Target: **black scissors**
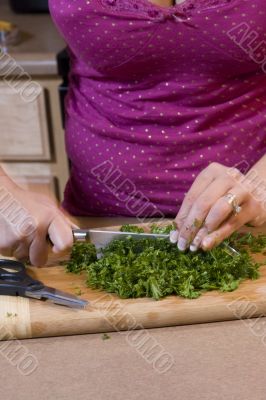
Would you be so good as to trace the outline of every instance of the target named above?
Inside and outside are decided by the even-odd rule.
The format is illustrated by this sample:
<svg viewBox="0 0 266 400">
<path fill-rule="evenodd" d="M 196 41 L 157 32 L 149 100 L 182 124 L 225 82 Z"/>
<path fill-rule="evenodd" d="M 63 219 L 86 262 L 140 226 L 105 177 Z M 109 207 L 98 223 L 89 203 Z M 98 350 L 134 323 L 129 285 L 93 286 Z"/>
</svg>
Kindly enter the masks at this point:
<svg viewBox="0 0 266 400">
<path fill-rule="evenodd" d="M 83 300 L 75 296 L 58 290 L 54 288 L 48 287 L 41 282 L 32 278 L 27 274 L 25 265 L 23 263 L 16 261 L 4 259 L 0 259 L 0 295 L 17 296 L 42 300 L 49 300 L 56 304 L 77 308 L 83 308 L 89 303 L 85 300 Z"/>
</svg>

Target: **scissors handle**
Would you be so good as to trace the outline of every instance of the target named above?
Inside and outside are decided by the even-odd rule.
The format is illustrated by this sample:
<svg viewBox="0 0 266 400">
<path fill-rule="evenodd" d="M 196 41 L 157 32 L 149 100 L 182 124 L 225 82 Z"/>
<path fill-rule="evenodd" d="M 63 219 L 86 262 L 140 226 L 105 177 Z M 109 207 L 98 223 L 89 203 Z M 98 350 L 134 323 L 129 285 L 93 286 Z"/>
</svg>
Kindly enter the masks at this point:
<svg viewBox="0 0 266 400">
<path fill-rule="evenodd" d="M 44 288 L 44 285 L 39 281 L 32 278 L 27 274 L 25 266 L 23 263 L 17 261 L 11 260 L 0 259 L 0 295 L 19 296 L 25 297 L 26 292 L 40 290 Z"/>
</svg>

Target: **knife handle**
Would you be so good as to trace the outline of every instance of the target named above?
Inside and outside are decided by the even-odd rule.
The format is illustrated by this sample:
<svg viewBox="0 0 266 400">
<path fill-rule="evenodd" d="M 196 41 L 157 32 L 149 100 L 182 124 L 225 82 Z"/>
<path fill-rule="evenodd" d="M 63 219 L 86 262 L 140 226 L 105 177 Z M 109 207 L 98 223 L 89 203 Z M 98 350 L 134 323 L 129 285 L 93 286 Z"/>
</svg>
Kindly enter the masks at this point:
<svg viewBox="0 0 266 400">
<path fill-rule="evenodd" d="M 74 241 L 77 242 L 87 242 L 89 238 L 89 236 L 88 232 L 81 229 L 74 229 L 72 230 Z"/>
</svg>

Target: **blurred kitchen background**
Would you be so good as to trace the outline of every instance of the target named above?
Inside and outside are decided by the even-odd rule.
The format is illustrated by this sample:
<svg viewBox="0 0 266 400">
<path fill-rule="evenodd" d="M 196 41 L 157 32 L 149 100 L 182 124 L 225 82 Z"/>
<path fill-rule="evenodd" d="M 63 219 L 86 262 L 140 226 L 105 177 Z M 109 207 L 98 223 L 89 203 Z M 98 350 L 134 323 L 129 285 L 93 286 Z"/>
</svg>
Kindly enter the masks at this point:
<svg viewBox="0 0 266 400">
<path fill-rule="evenodd" d="M 48 0 L 0 0 L 0 127 L 0 136 L 1 140 L 0 151 L 0 161 L 8 173 L 22 186 L 43 193 L 51 193 L 61 200 L 69 171 L 69 165 L 65 151 L 63 123 L 63 97 L 67 90 L 68 59 L 64 50 L 65 44 L 55 29 L 48 12 Z M 29 97 L 25 99 L 24 85 L 29 83 L 29 79 L 33 82 L 40 85 L 40 94 L 29 102 Z"/>
</svg>

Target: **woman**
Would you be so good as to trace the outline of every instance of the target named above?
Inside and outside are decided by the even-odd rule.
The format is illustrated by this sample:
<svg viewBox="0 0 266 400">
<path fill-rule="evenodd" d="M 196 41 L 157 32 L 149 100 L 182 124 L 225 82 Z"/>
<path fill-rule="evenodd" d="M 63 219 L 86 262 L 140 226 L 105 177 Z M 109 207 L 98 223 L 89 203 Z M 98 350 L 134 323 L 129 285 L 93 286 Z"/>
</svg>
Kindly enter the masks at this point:
<svg viewBox="0 0 266 400">
<path fill-rule="evenodd" d="M 177 230 L 171 233 L 171 240 L 178 243 L 180 251 L 189 247 L 193 252 L 200 247 L 209 250 L 247 222 L 257 226 L 266 220 L 264 180 L 266 176 L 266 71 L 266 24 L 264 0 L 185 0 L 172 4 L 170 0 L 61 0 L 50 0 L 51 15 L 69 46 L 71 59 L 70 89 L 66 106 L 66 147 L 72 165 L 71 176 L 66 189 L 63 208 L 74 215 L 136 215 L 140 218 L 152 216 L 176 216 Z M 28 235 L 18 235 L 5 217 L 1 222 L 9 231 L 0 246 L 3 251 L 13 249 L 13 254 L 20 258 L 29 254 L 32 264 L 44 263 L 47 255 L 46 237 L 48 232 L 56 252 L 72 245 L 71 222 L 49 200 L 31 195 L 15 186 L 5 175 L 1 181 L 34 219 L 37 227 Z"/>
</svg>

